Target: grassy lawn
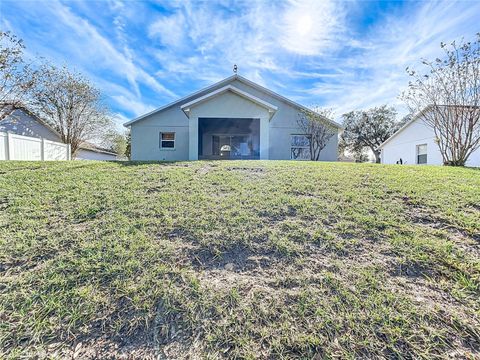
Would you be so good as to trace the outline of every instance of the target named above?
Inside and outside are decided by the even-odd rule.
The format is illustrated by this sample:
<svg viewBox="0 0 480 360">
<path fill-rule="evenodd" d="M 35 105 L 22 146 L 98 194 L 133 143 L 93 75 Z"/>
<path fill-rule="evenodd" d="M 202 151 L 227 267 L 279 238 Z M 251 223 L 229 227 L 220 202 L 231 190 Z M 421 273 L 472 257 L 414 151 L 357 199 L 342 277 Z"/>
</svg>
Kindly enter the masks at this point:
<svg viewBox="0 0 480 360">
<path fill-rule="evenodd" d="M 366 358 L 480 358 L 480 170 L 422 166 L 388 166 L 361 164 L 244 161 L 240 162 L 128 163 L 76 162 L 0 162 L 0 358 L 48 357 L 115 358 L 128 353 L 134 358 L 191 358 L 206 359 L 231 358 L 251 359 Z"/>
</svg>

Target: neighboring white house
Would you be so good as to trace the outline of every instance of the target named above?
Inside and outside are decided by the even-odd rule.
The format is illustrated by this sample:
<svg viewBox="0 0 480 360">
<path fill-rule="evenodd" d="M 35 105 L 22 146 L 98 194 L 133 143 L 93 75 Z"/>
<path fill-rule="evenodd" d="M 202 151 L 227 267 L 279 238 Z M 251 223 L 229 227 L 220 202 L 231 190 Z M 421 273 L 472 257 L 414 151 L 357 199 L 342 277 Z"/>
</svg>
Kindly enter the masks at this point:
<svg viewBox="0 0 480 360">
<path fill-rule="evenodd" d="M 386 164 L 395 164 L 400 161 L 404 164 L 417 164 L 442 165 L 443 161 L 436 139 L 433 128 L 425 123 L 418 114 L 396 132 L 379 147 L 381 151 L 381 163 Z M 466 166 L 480 167 L 480 150 L 476 150 L 468 159 Z"/>
<path fill-rule="evenodd" d="M 187 160 L 212 159 L 310 159 L 308 141 L 297 125 L 298 115 L 305 107 L 236 74 L 215 84 L 137 118 L 124 124 L 131 129 L 131 160 Z M 325 119 L 335 133 L 321 153 L 320 160 L 327 161 L 336 161 L 338 154 L 338 133 L 342 126 L 328 119 Z"/>
<path fill-rule="evenodd" d="M 60 135 L 48 124 L 36 116 L 25 108 L 20 108 L 15 110 L 8 116 L 4 119 L 0 121 L 0 132 L 8 133 L 37 138 L 55 142 L 62 142 Z M 80 148 L 74 158 L 76 160 L 116 160 L 117 156 L 115 153 L 86 142 Z"/>
<path fill-rule="evenodd" d="M 77 151 L 74 160 L 106 160 L 104 161 L 113 160 L 118 160 L 117 154 L 111 151 L 104 149 L 93 144 L 88 142 L 84 142 L 81 147 Z"/>
</svg>

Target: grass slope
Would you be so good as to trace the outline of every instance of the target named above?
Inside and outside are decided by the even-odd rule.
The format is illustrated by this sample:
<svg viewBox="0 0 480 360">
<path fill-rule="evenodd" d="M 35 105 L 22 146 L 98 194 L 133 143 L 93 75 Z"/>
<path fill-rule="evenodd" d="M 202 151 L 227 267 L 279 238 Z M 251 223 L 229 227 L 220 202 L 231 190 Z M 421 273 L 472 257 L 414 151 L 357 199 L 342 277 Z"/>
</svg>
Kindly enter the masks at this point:
<svg viewBox="0 0 480 360">
<path fill-rule="evenodd" d="M 449 358 L 480 357 L 480 170 L 458 168 L 366 165 L 360 164 L 244 161 L 240 162 L 196 162 L 152 164 L 82 162 L 0 162 L 0 357 L 115 358 L 127 354 L 135 358 L 153 358 L 157 353 L 166 358 L 262 358 Z"/>
</svg>

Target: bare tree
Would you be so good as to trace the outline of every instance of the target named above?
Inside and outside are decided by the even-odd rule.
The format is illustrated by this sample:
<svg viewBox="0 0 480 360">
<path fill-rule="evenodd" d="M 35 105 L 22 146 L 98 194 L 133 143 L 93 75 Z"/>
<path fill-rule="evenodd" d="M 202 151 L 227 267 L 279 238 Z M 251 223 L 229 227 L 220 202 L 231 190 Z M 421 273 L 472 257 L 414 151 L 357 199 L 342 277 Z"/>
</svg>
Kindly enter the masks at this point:
<svg viewBox="0 0 480 360">
<path fill-rule="evenodd" d="M 25 47 L 22 40 L 9 32 L 4 32 L 0 31 L 0 121 L 7 117 L 15 110 L 21 106 L 26 99 L 34 85 L 37 73 L 30 66 L 24 63 L 23 54 Z"/>
<path fill-rule="evenodd" d="M 383 104 L 382 106 L 373 108 L 366 111 L 352 111 L 342 115 L 345 129 L 341 136 L 342 141 L 344 141 L 347 149 L 353 153 L 362 154 L 365 148 L 369 148 L 375 156 L 376 162 L 380 164 L 380 150 L 377 148 L 392 135 L 398 128 L 398 124 L 396 121 L 396 112 L 394 108 Z"/>
<path fill-rule="evenodd" d="M 337 133 L 337 129 L 331 125 L 329 118 L 333 115 L 333 111 L 330 109 L 322 109 L 318 107 L 311 110 L 302 110 L 299 114 L 297 121 L 298 126 L 306 137 L 309 145 L 311 160 L 318 161 L 322 150 L 324 149 L 330 139 Z"/>
<path fill-rule="evenodd" d="M 48 122 L 59 132 L 63 142 L 71 145 L 72 156 L 74 156 L 82 143 L 88 140 L 103 138 L 105 132 L 111 131 L 112 122 L 107 110 L 103 105 L 100 92 L 86 79 L 79 73 L 70 71 L 64 67 L 60 68 L 50 65 L 44 65 L 41 69 L 41 75 L 35 86 L 32 97 L 33 110 L 42 118 Z"/>
<path fill-rule="evenodd" d="M 415 111 L 424 122 L 433 129 L 445 165 L 464 166 L 470 155 L 476 150 L 480 148 L 480 33 L 478 33 L 474 42 L 462 42 L 459 46 L 454 42 L 449 46 L 442 42 L 441 47 L 445 52 L 445 58 L 432 61 L 423 60 L 422 63 L 427 67 L 426 74 L 419 74 L 415 71 L 407 68 L 407 72 L 413 79 L 409 84 L 409 89 L 401 95 L 412 111 Z"/>
</svg>

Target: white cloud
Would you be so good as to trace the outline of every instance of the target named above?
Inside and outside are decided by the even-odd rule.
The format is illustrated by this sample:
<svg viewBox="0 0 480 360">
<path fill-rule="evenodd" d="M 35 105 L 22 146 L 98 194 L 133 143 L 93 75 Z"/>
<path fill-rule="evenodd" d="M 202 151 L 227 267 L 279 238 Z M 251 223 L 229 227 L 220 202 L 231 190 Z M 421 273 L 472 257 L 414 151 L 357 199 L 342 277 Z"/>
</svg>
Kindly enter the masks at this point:
<svg viewBox="0 0 480 360">
<path fill-rule="evenodd" d="M 155 50 L 155 57 L 163 67 L 158 76 L 168 78 L 197 79 L 209 84 L 230 74 L 233 63 L 238 65 L 239 73 L 305 104 L 321 104 L 335 108 L 337 114 L 387 103 L 394 105 L 403 113 L 407 110 L 398 97 L 408 83 L 405 67 L 419 62 L 422 57 L 435 58 L 440 53 L 439 42 L 452 40 L 475 29 L 475 13 L 480 13 L 480 3 L 433 2 L 417 3 L 408 3 L 400 10 L 384 14 L 371 26 L 364 28 L 361 32 L 350 29 L 349 8 L 364 5 L 359 3 L 307 0 L 292 0 L 285 3 L 281 2 L 268 3 L 263 1 L 249 2 L 247 6 L 237 10 L 234 17 L 217 10 L 215 3 L 177 2 L 172 15 L 155 23 L 150 34 L 165 44 L 169 43 L 173 46 Z M 186 51 L 178 53 L 179 43 L 186 45 Z M 174 26 L 177 32 L 171 36 L 172 29 L 167 24 Z"/>
<path fill-rule="evenodd" d="M 145 110 L 152 110 L 152 106 L 146 104 L 140 89 L 148 89 L 167 101 L 177 97 L 175 93 L 164 86 L 149 72 L 142 67 L 140 58 L 129 45 L 131 38 L 126 29 L 127 20 L 124 15 L 130 11 L 121 1 L 110 1 L 108 5 L 115 15 L 105 28 L 114 30 L 115 37 L 110 37 L 97 22 L 96 25 L 85 16 L 81 16 L 70 7 L 58 1 L 50 1 L 38 6 L 29 6 L 25 3 L 17 3 L 21 7 L 22 19 L 46 19 L 49 28 L 42 29 L 32 37 L 24 36 L 29 52 L 34 39 L 37 39 L 37 51 L 48 60 L 58 64 L 66 63 L 71 69 L 77 69 L 92 79 L 105 95 L 119 105 L 124 114 L 138 116 Z M 14 25 L 8 25 L 12 31 L 20 35 L 27 29 L 19 20 L 14 18 Z M 42 32 L 52 43 L 39 41 Z M 88 4 L 81 4 L 84 12 L 92 11 L 89 7 L 84 7 Z M 28 55 L 36 55 L 30 51 Z"/>
<path fill-rule="evenodd" d="M 309 64 L 314 67 L 341 69 L 341 73 L 328 80 L 324 75 L 321 82 L 316 82 L 308 92 L 321 99 L 325 106 L 334 107 L 339 115 L 348 111 L 368 108 L 386 103 L 396 106 L 401 116 L 408 111 L 399 96 L 407 86 L 409 79 L 405 69 L 408 65 L 422 69 L 421 58 L 434 59 L 443 54 L 439 43 L 443 41 L 448 43 L 463 36 L 474 36 L 477 21 L 473 14 L 480 14 L 480 3 L 457 3 L 453 2 L 430 2 L 409 4 L 412 8 L 407 10 L 403 15 L 395 14 L 387 16 L 369 31 L 364 37 L 361 46 L 353 47 L 355 51 L 345 57 L 335 56 L 316 59 L 316 64 Z"/>
<path fill-rule="evenodd" d="M 185 39 L 183 30 L 185 26 L 185 19 L 183 13 L 178 13 L 168 16 L 163 16 L 159 18 L 153 23 L 149 27 L 149 36 L 153 38 L 158 38 L 164 46 L 179 47 L 183 46 L 185 43 Z"/>
<path fill-rule="evenodd" d="M 355 12 L 367 5 L 359 1 L 346 2 L 330 0 L 247 1 L 161 1 L 159 5 L 168 13 L 160 13 L 150 7 L 150 3 L 108 0 L 108 16 L 97 14 L 98 7 L 90 2 L 78 3 L 45 2 L 40 6 L 19 2 L 15 3 L 19 17 L 7 17 L 14 27 L 21 19 L 44 18 L 48 25 L 41 29 L 50 41 L 58 39 L 59 43 L 53 46 L 43 41 L 42 55 L 63 57 L 90 73 L 109 96 L 128 115 L 136 116 L 160 105 L 176 97 L 217 81 L 232 74 L 233 63 L 238 65 L 239 73 L 284 95 L 307 105 L 315 104 L 335 107 L 337 114 L 387 103 L 403 106 L 397 97 L 408 82 L 405 66 L 419 64 L 420 57 L 434 58 L 441 53 L 439 46 L 440 41 L 449 42 L 462 36 L 473 36 L 478 29 L 479 2 L 407 2 L 383 13 L 378 10 L 370 25 L 366 26 Z M 42 35 L 35 34 L 36 41 L 42 42 Z M 1 19 L 2 26 L 7 20 Z"/>
<path fill-rule="evenodd" d="M 155 107 L 150 105 L 145 104 L 141 101 L 135 100 L 134 98 L 123 95 L 115 95 L 110 97 L 124 109 L 129 109 L 129 112 L 133 113 L 135 117 L 137 117 L 148 112 L 152 111 Z"/>
<path fill-rule="evenodd" d="M 303 55 L 318 55 L 323 53 L 334 45 L 343 30 L 343 10 L 338 4 L 332 1 L 305 0 L 301 1 L 294 1 L 292 0 L 283 15 L 282 21 L 279 25 L 281 29 L 280 36 L 280 40 L 283 47 L 291 52 Z"/>
<path fill-rule="evenodd" d="M 137 95 L 140 95 L 137 81 L 142 81 L 153 89 L 172 97 L 177 96 L 162 85 L 148 73 L 142 69 L 124 54 L 115 48 L 110 41 L 99 33 L 97 29 L 86 20 L 76 15 L 67 7 L 57 2 L 50 3 L 57 20 L 61 21 L 71 30 L 75 32 L 76 38 L 70 35 L 70 42 L 75 41 L 80 48 L 79 50 L 84 52 L 84 56 L 88 56 L 93 60 L 97 60 L 105 67 L 107 67 L 119 75 L 126 77 L 131 85 L 135 88 Z M 79 43 L 78 39 L 82 40 Z"/>
<path fill-rule="evenodd" d="M 332 38 L 340 33 L 342 28 L 343 16 L 339 6 L 330 0 L 321 1 L 309 0 L 293 0 L 287 3 L 267 2 L 262 1 L 243 3 L 235 3 L 243 5 L 234 12 L 226 13 L 224 8 L 219 9 L 218 3 L 208 2 L 181 2 L 171 15 L 159 17 L 149 28 L 149 34 L 154 41 L 158 41 L 163 47 L 155 49 L 155 56 L 164 69 L 162 73 L 184 78 L 193 76 L 197 79 L 211 79 L 230 74 L 233 64 L 238 64 L 240 74 L 253 77 L 252 80 L 262 80 L 266 72 L 281 71 L 281 60 L 292 56 L 319 55 L 335 45 Z M 306 18 L 310 19 L 310 25 L 305 27 L 302 22 Z"/>
</svg>

